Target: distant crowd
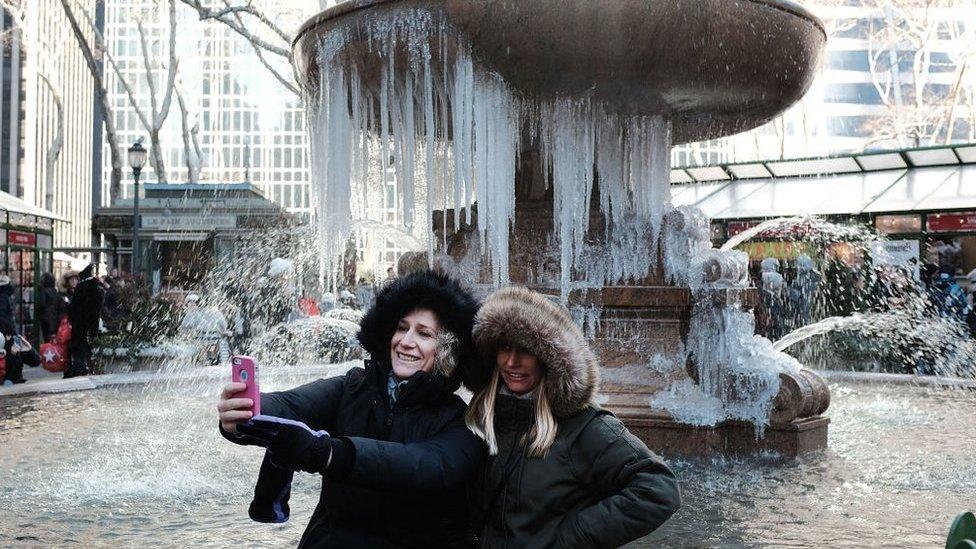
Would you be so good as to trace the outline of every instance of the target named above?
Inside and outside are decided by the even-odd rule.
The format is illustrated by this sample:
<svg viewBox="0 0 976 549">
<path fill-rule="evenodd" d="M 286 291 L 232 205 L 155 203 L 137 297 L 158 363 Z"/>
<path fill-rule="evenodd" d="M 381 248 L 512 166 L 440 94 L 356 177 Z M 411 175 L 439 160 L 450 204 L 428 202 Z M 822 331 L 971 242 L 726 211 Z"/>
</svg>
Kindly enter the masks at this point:
<svg viewBox="0 0 976 549">
<path fill-rule="evenodd" d="M 940 261 L 940 249 L 949 249 L 948 245 L 932 247 L 921 265 L 914 263 L 899 266 L 887 265 L 872 266 L 859 262 L 845 261 L 837 257 L 829 257 L 817 267 L 811 257 L 802 253 L 790 261 L 769 257 L 758 262 L 758 271 L 753 273 L 754 284 L 760 290 L 760 302 L 756 310 L 757 332 L 774 341 L 795 330 L 828 317 L 844 317 L 854 313 L 902 311 L 965 323 L 971 337 L 976 337 L 976 269 L 963 276 L 960 267 L 951 261 Z"/>
<path fill-rule="evenodd" d="M 40 290 L 37 295 L 37 306 L 41 345 L 38 352 L 18 331 L 15 316 L 14 288 L 8 275 L 0 275 L 0 330 L 6 343 L 2 356 L 4 384 L 24 383 L 23 365 L 36 366 L 43 364 L 46 368 L 63 372 L 66 378 L 90 374 L 92 369 L 92 341 L 103 327 L 103 319 L 117 315 L 118 292 L 130 282 L 116 271 L 110 276 L 98 278 L 94 265 L 89 265 L 80 271 L 71 270 L 64 272 L 58 281 L 50 272 L 42 273 Z"/>
</svg>

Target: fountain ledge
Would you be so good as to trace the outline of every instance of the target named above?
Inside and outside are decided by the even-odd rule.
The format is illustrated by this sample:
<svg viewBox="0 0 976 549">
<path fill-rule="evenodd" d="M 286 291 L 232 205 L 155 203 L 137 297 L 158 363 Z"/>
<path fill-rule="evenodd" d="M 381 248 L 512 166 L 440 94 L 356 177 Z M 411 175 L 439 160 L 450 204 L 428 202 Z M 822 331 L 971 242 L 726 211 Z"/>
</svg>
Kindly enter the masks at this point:
<svg viewBox="0 0 976 549">
<path fill-rule="evenodd" d="M 664 413 L 619 411 L 617 415 L 630 431 L 647 444 L 652 451 L 666 456 L 703 456 L 714 455 L 747 456 L 759 453 L 774 453 L 790 458 L 825 449 L 827 445 L 829 418 L 825 416 L 815 416 L 767 426 L 762 437 L 757 437 L 756 428 L 752 423 L 743 421 L 724 421 L 712 426 L 697 426 L 679 422 Z"/>
</svg>

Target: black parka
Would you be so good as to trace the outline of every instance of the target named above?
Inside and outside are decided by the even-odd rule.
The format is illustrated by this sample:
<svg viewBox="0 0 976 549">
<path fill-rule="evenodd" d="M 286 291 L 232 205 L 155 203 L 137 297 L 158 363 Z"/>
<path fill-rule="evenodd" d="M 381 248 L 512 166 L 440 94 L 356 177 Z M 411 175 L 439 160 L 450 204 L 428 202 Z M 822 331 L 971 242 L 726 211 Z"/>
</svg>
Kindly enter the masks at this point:
<svg viewBox="0 0 976 549">
<path fill-rule="evenodd" d="M 486 459 L 472 487 L 473 521 L 482 547 L 510 547 L 613 548 L 645 536 L 663 524 L 680 507 L 680 493 L 675 475 L 642 441 L 630 433 L 615 416 L 592 402 L 597 386 L 597 361 L 585 338 L 566 311 L 539 294 L 520 288 L 504 288 L 488 298 L 477 316 L 473 336 L 487 367 L 494 371 L 494 355 L 500 343 L 515 344 L 537 357 L 544 371 L 544 393 L 557 425 L 555 440 L 544 457 L 531 457 L 526 446 L 527 433 L 534 423 L 536 399 L 497 394 L 493 420 L 498 452 Z"/>
<path fill-rule="evenodd" d="M 59 294 L 55 287 L 55 281 L 54 276 L 50 273 L 44 273 L 42 276 L 42 288 L 38 298 L 38 304 L 40 311 L 40 320 L 43 336 L 46 341 L 52 338 L 57 332 L 59 325 L 61 315 L 67 312 L 67 304 L 63 297 Z"/>
<path fill-rule="evenodd" d="M 420 372 L 409 379 L 392 409 L 388 404 L 387 387 L 389 367 L 368 360 L 365 368 L 354 368 L 345 375 L 321 380 L 284 392 L 261 394 L 262 413 L 302 421 L 314 430 L 327 430 L 332 436 L 346 438 L 356 450 L 353 466 L 347 478 L 338 481 L 323 477 L 320 499 L 301 541 L 300 547 L 461 547 L 469 544 L 465 487 L 485 456 L 484 444 L 465 427 L 463 417 L 466 405 L 453 391 L 458 387 L 442 377 Z"/>
<path fill-rule="evenodd" d="M 104 292 L 98 280 L 93 275 L 93 265 L 89 265 L 80 274 L 81 280 L 75 290 L 67 310 L 68 317 L 72 327 L 72 340 L 85 340 L 98 336 L 99 324 L 104 298 Z"/>
<path fill-rule="evenodd" d="M 7 284 L 0 285 L 0 319 L 5 320 L 13 324 L 15 323 L 14 314 L 14 305 L 13 298 L 14 290 L 13 285 Z"/>
<path fill-rule="evenodd" d="M 261 414 L 297 420 L 340 439 L 337 443 L 352 450 L 351 468 L 338 475 L 331 467 L 322 478 L 321 496 L 299 547 L 465 547 L 473 545 L 473 535 L 469 527 L 466 488 L 486 455 L 486 445 L 466 428 L 464 421 L 465 403 L 455 392 L 468 371 L 476 368 L 477 352 L 470 337 L 478 302 L 454 280 L 426 270 L 406 276 L 385 287 L 360 323 L 359 342 L 373 358 L 342 376 L 316 381 L 291 390 L 261 395 Z M 400 387 L 394 404 L 389 403 L 390 341 L 401 318 L 419 308 L 432 310 L 441 324 L 443 340 L 439 338 L 433 373 L 417 372 Z"/>
</svg>

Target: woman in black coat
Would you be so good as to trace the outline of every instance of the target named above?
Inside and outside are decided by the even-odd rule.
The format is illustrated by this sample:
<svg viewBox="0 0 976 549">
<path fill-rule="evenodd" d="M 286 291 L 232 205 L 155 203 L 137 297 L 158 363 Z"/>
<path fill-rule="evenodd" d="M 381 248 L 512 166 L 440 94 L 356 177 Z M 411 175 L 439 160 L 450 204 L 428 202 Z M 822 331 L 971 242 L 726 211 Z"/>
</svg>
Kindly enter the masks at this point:
<svg viewBox="0 0 976 549">
<path fill-rule="evenodd" d="M 466 414 L 469 427 L 489 444 L 489 455 L 473 484 L 474 515 L 481 547 L 520 547 L 601 548 L 618 547 L 654 531 L 680 507 L 679 487 L 671 470 L 609 412 L 592 403 L 597 387 L 597 360 L 584 336 L 565 310 L 538 293 L 521 288 L 507 288 L 490 295 L 477 315 L 473 336 L 488 368 Z"/>
<path fill-rule="evenodd" d="M 95 273 L 95 264 L 89 264 L 79 275 L 79 280 L 67 309 L 67 315 L 72 327 L 71 338 L 68 342 L 69 362 L 63 377 L 68 378 L 91 373 L 91 363 L 92 355 L 91 340 L 98 335 L 104 296 L 104 291 Z"/>
<path fill-rule="evenodd" d="M 485 456 L 484 444 L 464 426 L 465 403 L 455 394 L 462 374 L 478 359 L 471 338 L 471 328 L 478 304 L 469 293 L 448 277 L 427 271 L 404 277 L 384 289 L 362 321 L 358 339 L 371 356 L 363 368 L 352 368 L 346 375 L 320 380 L 288 391 L 261 394 L 261 416 L 250 417 L 251 400 L 233 397 L 244 384 L 227 384 L 218 407 L 223 435 L 233 442 L 267 447 L 270 463 L 264 463 L 250 511 L 252 518 L 274 522 L 286 520 L 287 508 L 280 495 L 288 492 L 270 479 L 282 471 L 302 471 L 323 475 L 320 499 L 299 547 L 464 547 L 473 541 L 468 532 L 465 487 Z"/>
<path fill-rule="evenodd" d="M 41 292 L 39 293 L 38 304 L 40 312 L 40 321 L 43 341 L 48 342 L 52 341 L 57 333 L 61 315 L 67 313 L 67 302 L 57 290 L 53 274 L 45 272 L 41 278 Z"/>
</svg>

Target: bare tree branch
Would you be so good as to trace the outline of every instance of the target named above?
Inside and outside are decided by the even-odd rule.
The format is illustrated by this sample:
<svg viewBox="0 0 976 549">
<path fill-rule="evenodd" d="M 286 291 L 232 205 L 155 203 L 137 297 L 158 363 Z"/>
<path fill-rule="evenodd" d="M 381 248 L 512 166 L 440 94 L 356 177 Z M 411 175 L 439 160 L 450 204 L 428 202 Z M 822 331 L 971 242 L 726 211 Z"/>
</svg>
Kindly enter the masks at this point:
<svg viewBox="0 0 976 549">
<path fill-rule="evenodd" d="M 257 47 L 290 60 L 291 55 L 290 48 L 291 37 L 275 25 L 267 17 L 258 14 L 261 13 L 251 6 L 234 8 L 228 4 L 228 8 L 216 10 L 203 6 L 200 0 L 179 0 L 186 5 L 196 10 L 200 20 L 214 20 L 223 23 L 242 36 Z M 257 36 L 244 25 L 240 18 L 242 11 L 257 17 L 283 39 L 286 46 L 275 45 Z"/>
<path fill-rule="evenodd" d="M 181 120 L 182 136 L 185 154 L 185 161 L 188 172 L 188 182 L 198 182 L 200 178 L 200 167 L 199 144 L 196 138 L 196 131 L 199 127 L 195 125 L 191 128 L 189 122 L 189 114 L 182 88 L 178 83 L 176 89 L 176 95 L 181 114 Z M 194 159 L 194 149 L 197 155 Z"/>
<path fill-rule="evenodd" d="M 257 43 L 254 42 L 249 36 L 245 36 L 251 45 L 256 55 L 261 62 L 272 74 L 275 78 L 294 94 L 301 97 L 301 93 L 296 85 L 290 79 L 280 74 L 278 70 L 273 67 L 265 57 L 264 53 Z M 244 26 L 241 18 L 239 14 L 235 14 L 234 16 L 239 26 Z M 288 62 L 289 60 L 289 67 L 293 68 L 291 55 L 289 50 Z M 223 0 L 227 2 L 230 0 Z"/>
<path fill-rule="evenodd" d="M 279 70 L 267 59 L 266 54 L 271 53 L 285 58 L 289 65 L 293 69 L 293 62 L 290 46 L 292 38 L 268 17 L 249 2 L 244 6 L 230 4 L 230 0 L 223 0 L 225 7 L 218 10 L 209 8 L 203 5 L 200 0 L 179 0 L 186 5 L 196 10 L 200 19 L 217 21 L 228 26 L 239 35 L 248 41 L 262 65 L 289 91 L 301 98 L 301 92 L 293 79 L 293 70 L 288 74 L 284 74 Z M 250 29 L 243 19 L 243 15 L 249 15 L 258 19 L 282 39 L 285 44 L 280 46 L 272 44 L 263 39 Z"/>
<path fill-rule="evenodd" d="M 168 182 L 160 134 L 162 128 L 169 113 L 178 65 L 175 43 L 175 36 L 177 31 L 175 13 L 175 0 L 170 0 L 170 26 L 169 30 L 170 60 L 167 70 L 167 79 L 163 102 L 159 103 L 152 61 L 150 57 L 151 47 L 142 21 L 137 21 L 137 29 L 139 33 L 143 61 L 149 93 L 151 113 L 148 115 L 140 106 L 130 82 L 127 81 L 110 50 L 105 44 L 104 38 L 87 12 L 83 13 L 95 37 L 95 41 L 100 47 L 128 98 L 133 109 L 150 138 L 150 163 L 160 183 Z"/>
<path fill-rule="evenodd" d="M 53 212 L 55 192 L 55 167 L 64 143 L 64 107 L 61 95 L 59 90 L 43 72 L 39 72 L 38 76 L 48 89 L 51 94 L 55 104 L 57 113 L 57 121 L 55 137 L 50 145 L 46 155 L 45 188 L 45 209 Z"/>
<path fill-rule="evenodd" d="M 112 107 L 109 101 L 101 69 L 93 51 L 93 47 L 79 25 L 74 9 L 69 0 L 60 0 L 64 12 L 91 74 L 95 84 L 94 89 L 96 96 L 102 107 L 102 119 L 106 134 L 106 140 L 109 145 L 112 168 L 110 176 L 110 201 L 114 202 L 121 193 L 121 186 L 123 163 L 123 159 L 118 135 L 116 131 Z M 81 9 L 82 13 L 90 23 L 90 17 L 85 9 Z M 104 49 L 96 45 L 100 52 Z"/>
</svg>

